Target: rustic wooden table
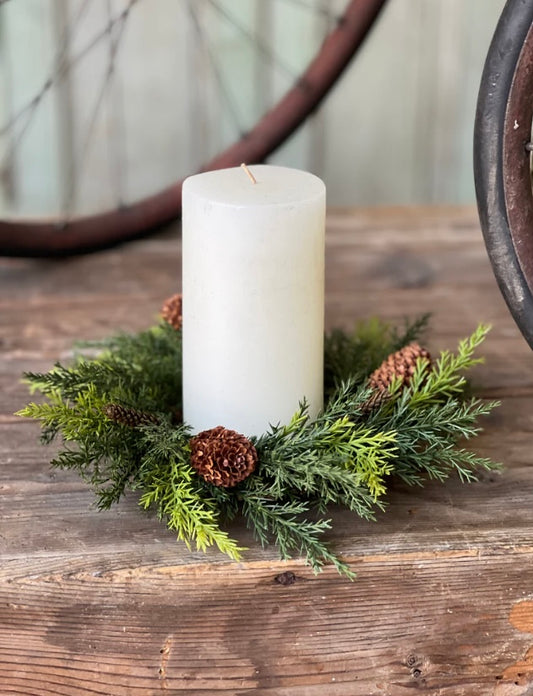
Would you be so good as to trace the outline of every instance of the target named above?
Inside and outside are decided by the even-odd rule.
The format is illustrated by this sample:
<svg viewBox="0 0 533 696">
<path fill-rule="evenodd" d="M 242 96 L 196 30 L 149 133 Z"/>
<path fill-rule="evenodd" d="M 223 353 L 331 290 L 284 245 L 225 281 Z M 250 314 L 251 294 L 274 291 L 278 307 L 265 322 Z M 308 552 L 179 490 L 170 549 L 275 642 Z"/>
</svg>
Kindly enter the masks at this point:
<svg viewBox="0 0 533 696">
<path fill-rule="evenodd" d="M 242 527 L 233 530 L 250 548 L 244 563 L 233 564 L 214 551 L 207 556 L 189 552 L 151 516 L 140 512 L 133 496 L 108 512 L 96 513 L 90 491 L 74 474 L 49 469 L 51 452 L 38 444 L 38 426 L 11 415 L 28 399 L 19 377 L 23 370 L 46 370 L 55 359 L 67 359 L 73 339 L 102 337 L 118 330 L 136 330 L 152 323 L 163 299 L 178 289 L 180 261 L 177 234 L 169 234 L 94 256 L 61 261 L 0 259 L 0 695 L 139 696 L 146 694 L 269 694 L 279 696 L 398 696 L 414 692 L 447 696 L 524 696 L 533 694 L 533 471 L 530 467 L 533 439 L 533 356 L 513 323 L 491 274 L 474 210 L 412 209 L 404 210 L 330 212 L 327 248 L 327 324 L 348 326 L 356 319 L 376 314 L 393 319 L 433 311 L 430 349 L 452 348 L 482 320 L 494 325 L 483 351 L 488 361 L 472 375 L 482 396 L 502 398 L 503 404 L 485 423 L 486 431 L 475 444 L 476 451 L 505 463 L 504 474 L 483 476 L 481 482 L 464 487 L 455 480 L 415 490 L 397 486 L 389 497 L 388 511 L 371 524 L 338 510 L 330 540 L 359 573 L 353 584 L 328 569 L 316 578 L 302 562 L 280 563 L 273 550 L 261 550 Z M 274 579 L 286 569 L 296 573 L 296 583 L 285 587 Z"/>
</svg>

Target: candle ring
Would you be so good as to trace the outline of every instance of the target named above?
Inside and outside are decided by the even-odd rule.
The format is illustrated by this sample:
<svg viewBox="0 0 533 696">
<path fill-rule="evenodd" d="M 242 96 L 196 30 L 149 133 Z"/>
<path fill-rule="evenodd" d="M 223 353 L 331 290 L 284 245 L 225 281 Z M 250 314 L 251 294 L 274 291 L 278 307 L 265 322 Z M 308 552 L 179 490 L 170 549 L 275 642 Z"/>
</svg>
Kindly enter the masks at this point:
<svg viewBox="0 0 533 696">
<path fill-rule="evenodd" d="M 153 507 L 178 538 L 202 551 L 213 544 L 235 561 L 241 558 L 244 549 L 224 530 L 224 522 L 240 513 L 261 543 L 276 543 L 283 558 L 301 553 L 315 572 L 330 564 L 350 580 L 356 576 L 351 568 L 321 537 L 332 524 L 326 513 L 329 504 L 342 505 L 366 520 L 373 519 L 376 511 L 384 509 L 384 499 L 391 477 L 417 487 L 427 478 L 442 480 L 457 471 L 463 481 L 475 480 L 479 471 L 497 469 L 499 465 L 454 444 L 479 433 L 476 421 L 497 405 L 467 395 L 463 371 L 480 361 L 472 355 L 490 328 L 481 324 L 470 338 L 460 342 L 457 355 L 445 350 L 436 361 L 415 339 L 426 326 L 427 316 L 414 321 L 402 332 L 377 319 L 358 326 L 355 332 L 334 331 L 325 336 L 324 367 L 325 406 L 313 418 L 304 399 L 289 422 L 274 423 L 262 435 L 248 436 L 219 424 L 195 435 L 181 413 L 181 297 L 176 296 L 165 302 L 160 323 L 145 331 L 90 344 L 91 354 L 66 367 L 58 363 L 46 374 L 26 373 L 25 382 L 45 396 L 45 403 L 31 403 L 18 414 L 41 422 L 43 444 L 62 436 L 67 444 L 52 461 L 54 467 L 73 469 L 94 487 L 101 510 L 118 501 L 128 488 L 139 492 L 141 508 Z M 101 347 L 102 352 L 94 357 L 94 347 Z"/>
</svg>

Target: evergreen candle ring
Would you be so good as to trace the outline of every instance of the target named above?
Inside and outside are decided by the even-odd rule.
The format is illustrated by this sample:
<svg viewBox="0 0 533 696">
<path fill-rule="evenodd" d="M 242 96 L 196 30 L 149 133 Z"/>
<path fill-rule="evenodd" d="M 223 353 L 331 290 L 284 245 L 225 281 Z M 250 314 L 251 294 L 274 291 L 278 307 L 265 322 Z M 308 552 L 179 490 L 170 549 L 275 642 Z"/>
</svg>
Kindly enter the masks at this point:
<svg viewBox="0 0 533 696">
<path fill-rule="evenodd" d="M 427 315 L 407 324 L 402 331 L 376 319 L 358 324 L 352 334 L 337 329 L 325 336 L 324 371 L 325 408 L 311 419 L 307 404 L 303 402 L 289 423 L 273 425 L 263 435 L 249 438 L 222 425 L 192 436 L 191 428 L 181 421 L 181 377 L 181 296 L 176 295 L 165 302 L 160 324 L 138 334 L 122 335 L 87 345 L 101 350 L 97 357 L 78 357 L 72 366 L 57 364 L 47 373 L 26 373 L 25 382 L 45 396 L 44 403 L 31 403 L 17 414 L 39 420 L 42 427 L 41 442 L 48 443 L 60 436 L 65 444 L 51 463 L 56 467 L 76 470 L 94 487 L 100 508 L 109 508 L 128 489 L 140 491 L 140 506 L 153 507 L 178 538 L 203 550 L 212 545 L 236 561 L 244 550 L 223 530 L 223 522 L 241 513 L 261 544 L 275 543 L 283 559 L 302 554 L 317 573 L 324 564 L 333 564 L 341 574 L 353 579 L 354 572 L 324 541 L 323 534 L 332 524 L 326 513 L 329 505 L 342 505 L 369 521 L 383 507 L 389 481 L 394 477 L 412 486 L 430 478 L 443 480 L 454 472 L 465 482 L 475 480 L 479 471 L 498 469 L 499 465 L 456 444 L 479 433 L 478 418 L 489 413 L 497 404 L 466 395 L 464 372 L 482 360 L 472 357 L 490 328 L 481 324 L 471 336 L 461 341 L 456 354 L 444 350 L 436 360 L 417 342 L 427 323 Z"/>
</svg>

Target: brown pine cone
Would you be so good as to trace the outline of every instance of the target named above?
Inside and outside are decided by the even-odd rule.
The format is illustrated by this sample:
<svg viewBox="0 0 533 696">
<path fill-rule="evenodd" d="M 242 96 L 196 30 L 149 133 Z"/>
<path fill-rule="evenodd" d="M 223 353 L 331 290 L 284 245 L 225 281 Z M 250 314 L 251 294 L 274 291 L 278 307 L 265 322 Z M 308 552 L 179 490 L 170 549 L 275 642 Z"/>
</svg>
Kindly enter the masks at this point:
<svg viewBox="0 0 533 696">
<path fill-rule="evenodd" d="M 404 387 L 409 384 L 414 373 L 418 358 L 424 358 L 429 361 L 427 370 L 431 368 L 431 357 L 429 352 L 416 343 L 411 343 L 400 350 L 388 356 L 378 368 L 370 375 L 368 383 L 371 388 L 380 391 L 387 391 L 394 378 L 401 377 Z"/>
<path fill-rule="evenodd" d="M 363 415 L 367 415 L 371 413 L 380 409 L 385 403 L 391 399 L 391 394 L 387 391 L 380 389 L 378 389 L 373 391 L 369 397 L 361 404 L 360 411 Z"/>
<path fill-rule="evenodd" d="M 155 415 L 132 408 L 128 408 L 116 403 L 111 403 L 104 406 L 102 410 L 109 419 L 123 425 L 126 425 L 133 428 L 143 425 L 152 424 L 158 424 L 159 420 Z"/>
<path fill-rule="evenodd" d="M 162 318 L 176 330 L 180 330 L 182 327 L 182 294 L 175 294 L 167 299 L 164 303 L 161 310 Z"/>
<path fill-rule="evenodd" d="M 201 432 L 192 438 L 190 442 L 191 452 L 191 465 L 206 481 L 216 486 L 227 488 L 234 486 L 248 477 L 255 469 L 257 462 L 257 453 L 253 444 L 243 435 L 220 426 Z"/>
</svg>

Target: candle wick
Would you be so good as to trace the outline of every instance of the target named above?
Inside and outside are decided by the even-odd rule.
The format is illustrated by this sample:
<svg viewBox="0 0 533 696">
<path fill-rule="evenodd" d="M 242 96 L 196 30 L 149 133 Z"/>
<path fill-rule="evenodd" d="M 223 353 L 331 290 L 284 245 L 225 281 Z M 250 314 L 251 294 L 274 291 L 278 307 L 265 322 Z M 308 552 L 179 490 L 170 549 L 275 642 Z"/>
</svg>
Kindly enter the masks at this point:
<svg viewBox="0 0 533 696">
<path fill-rule="evenodd" d="M 242 163 L 241 166 L 244 170 L 250 179 L 253 184 L 256 184 L 257 182 L 256 178 L 254 176 L 248 167 L 245 163 Z"/>
</svg>

